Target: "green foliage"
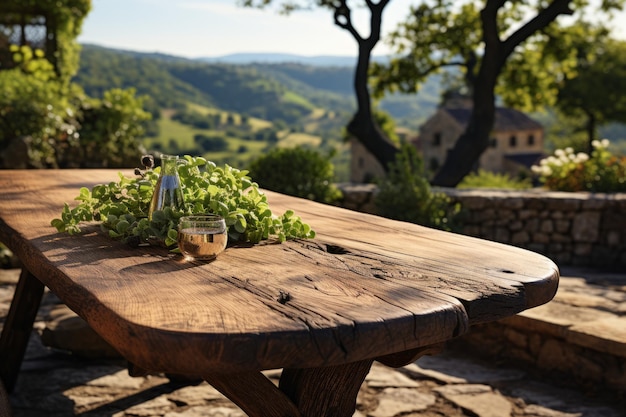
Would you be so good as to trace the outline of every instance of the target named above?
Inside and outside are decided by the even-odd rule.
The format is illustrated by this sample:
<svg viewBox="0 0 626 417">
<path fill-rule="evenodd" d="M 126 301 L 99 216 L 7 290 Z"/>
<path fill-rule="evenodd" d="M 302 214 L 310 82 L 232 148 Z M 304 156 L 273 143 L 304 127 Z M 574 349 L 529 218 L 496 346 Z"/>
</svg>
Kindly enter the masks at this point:
<svg viewBox="0 0 626 417">
<path fill-rule="evenodd" d="M 588 150 L 588 145 L 587 136 L 584 127 L 584 121 L 580 118 L 573 118 L 565 116 L 562 112 L 556 111 L 552 111 L 533 115 L 533 118 L 544 126 L 544 149 L 551 152 L 557 149 L 573 148 L 575 152 L 584 152 Z"/>
<path fill-rule="evenodd" d="M 84 164 L 94 166 L 129 167 L 140 157 L 143 151 L 139 144 L 138 139 L 144 132 L 142 122 L 150 119 L 151 115 L 143 110 L 143 99 L 136 97 L 134 89 L 113 89 L 105 92 L 102 99 L 84 99 L 79 110 L 80 131 L 80 151 Z"/>
<path fill-rule="evenodd" d="M 320 126 L 339 139 L 339 129 L 348 122 L 354 110 L 353 66 L 340 66 L 324 67 L 296 64 L 261 64 L 229 65 L 195 62 L 172 57 L 162 57 L 149 54 L 117 51 L 90 45 L 84 45 L 81 54 L 81 65 L 74 82 L 82 86 L 87 94 L 100 97 L 105 90 L 115 87 L 136 87 L 137 94 L 150 96 L 161 108 L 184 108 L 187 103 L 195 103 L 264 119 L 276 124 L 281 120 L 290 124 L 298 123 L 311 116 L 310 105 L 324 109 L 335 116 L 325 120 L 325 126 Z M 439 97 L 440 80 L 428 80 L 418 96 L 388 96 L 381 100 L 380 107 L 391 113 L 397 121 L 399 117 L 408 122 L 425 119 L 435 108 Z M 297 101 L 308 104 L 301 106 L 286 99 L 294 96 L 290 91 L 304 98 Z M 286 109 L 293 106 L 300 115 L 299 121 L 292 121 L 294 112 Z M 260 89 L 264 85 L 275 91 L 272 96 Z M 259 103 L 263 103 L 264 109 L 259 109 Z"/>
<path fill-rule="evenodd" d="M 338 200 L 341 194 L 334 184 L 334 169 L 330 159 L 332 155 L 324 156 L 313 150 L 296 147 L 294 148 L 276 148 L 251 163 L 249 168 L 252 176 L 257 180 L 261 187 L 291 195 L 328 203 Z"/>
<path fill-rule="evenodd" d="M 510 175 L 490 172 L 481 169 L 477 172 L 468 174 L 456 188 L 483 188 L 506 189 L 527 189 L 532 187 L 532 184 L 529 178 L 520 179 L 511 177 Z"/>
<path fill-rule="evenodd" d="M 584 121 L 589 144 L 595 137 L 597 126 L 612 121 L 623 122 L 626 109 L 626 97 L 623 93 L 626 89 L 626 42 L 620 41 L 610 41 L 599 42 L 597 36 L 592 39 L 585 39 L 577 44 L 578 57 L 576 74 L 565 79 L 559 91 L 557 106 L 565 115 Z"/>
<path fill-rule="evenodd" d="M 377 126 L 382 130 L 387 138 L 391 140 L 394 144 L 398 145 L 400 144 L 400 140 L 395 131 L 396 125 L 392 117 L 388 113 L 384 111 L 376 108 L 373 112 L 373 117 Z"/>
<path fill-rule="evenodd" d="M 56 148 L 62 144 L 76 144 L 77 137 L 73 111 L 69 103 L 67 91 L 59 81 L 50 63 L 45 59 L 40 51 L 33 51 L 28 47 L 11 46 L 11 50 L 19 66 L 9 70 L 0 71 L 0 83 L 2 90 L 0 97 L 0 149 L 5 148 L 13 138 L 30 137 L 30 159 L 33 166 L 38 167 L 56 166 Z"/>
<path fill-rule="evenodd" d="M 600 141 L 594 140 L 592 144 L 594 149 L 590 156 L 584 152 L 575 153 L 573 148 L 557 149 L 553 155 L 540 161 L 539 165 L 531 167 L 538 176 L 541 182 L 550 190 L 561 191 L 622 192 L 626 192 L 626 157 L 619 157 L 611 153 L 608 149 L 610 144 L 608 140 L 604 139 Z"/>
<path fill-rule="evenodd" d="M 374 63 L 372 67 L 374 94 L 380 96 L 385 92 L 401 91 L 411 93 L 419 91 L 426 78 L 432 74 L 443 74 L 446 89 L 462 84 L 470 94 L 476 89 L 482 92 L 485 87 L 476 85 L 481 68 L 493 64 L 502 73 L 496 78 L 495 92 L 509 106 L 524 110 L 538 109 L 555 103 L 560 86 L 559 82 L 575 75 L 580 43 L 585 38 L 593 45 L 603 45 L 602 39 L 606 36 L 606 28 L 594 28 L 585 21 L 588 16 L 603 16 L 606 23 L 611 11 L 622 8 L 624 1 L 620 0 L 593 5 L 594 9 L 585 2 L 573 1 L 571 7 L 577 17 L 569 27 L 553 22 L 546 26 L 551 19 L 545 8 L 535 1 L 526 2 L 504 1 L 497 4 L 485 4 L 469 1 L 440 0 L 433 2 L 424 2 L 412 7 L 406 21 L 390 34 L 389 41 L 397 56 L 387 64 Z M 491 44 L 501 50 L 508 48 L 510 43 L 516 46 L 510 55 L 497 57 L 494 50 L 489 50 Z M 497 33 L 484 33 L 483 29 L 495 28 Z M 537 14 L 542 15 L 542 19 L 530 19 Z M 505 60 L 490 63 L 484 59 Z M 461 71 L 450 72 L 455 67 Z M 494 34 L 500 42 L 494 42 Z"/>
<path fill-rule="evenodd" d="M 271 211 L 266 197 L 245 172 L 228 166 L 220 167 L 200 157 L 184 156 L 184 163 L 179 165 L 179 174 L 186 206 L 184 212 L 178 212 L 169 208 L 154 212 L 151 221 L 147 217 L 150 200 L 160 172 L 160 167 L 140 173 L 141 178 L 129 178 L 120 173 L 119 181 L 95 186 L 91 190 L 82 187 L 77 197 L 78 205 L 72 208 L 66 203 L 60 217 L 50 222 L 58 231 L 73 234 L 80 233 L 80 223 L 87 221 L 99 221 L 103 231 L 111 237 L 120 239 L 132 245 L 148 242 L 163 242 L 168 246 L 175 245 L 177 234 L 176 226 L 180 217 L 186 214 L 214 213 L 223 216 L 229 229 L 229 239 L 233 242 L 239 241 L 256 243 L 268 239 L 275 239 L 281 242 L 287 239 L 300 238 L 314 238 L 315 232 L 290 210 L 277 217 Z"/>
<path fill-rule="evenodd" d="M 228 143 L 224 137 L 220 136 L 210 136 L 203 134 L 195 134 L 194 137 L 194 141 L 196 142 L 203 152 L 216 152 L 225 151 L 228 147 Z"/>
<path fill-rule="evenodd" d="M 0 83 L 3 87 L 3 93 L 0 98 L 0 148 L 5 148 L 13 138 L 29 138 L 29 159 L 32 167 L 85 166 L 107 166 L 111 167 L 130 166 L 143 153 L 137 138 L 144 133 L 143 124 L 151 115 L 143 110 L 143 98 L 136 98 L 133 90 L 113 89 L 105 92 L 102 100 L 86 97 L 80 88 L 74 84 L 64 86 L 50 63 L 44 57 L 42 52 L 25 47 L 10 46 L 17 66 L 10 70 L 0 71 Z"/>
<path fill-rule="evenodd" d="M 59 82 L 64 86 L 68 85 L 71 78 L 76 72 L 78 68 L 80 47 L 76 40 L 81 31 L 83 21 L 91 9 L 91 0 L 3 0 L 0 6 L 0 12 L 15 13 L 23 14 L 28 17 L 45 16 L 46 21 L 50 23 L 54 33 L 47 36 L 54 36 L 56 43 L 56 51 L 49 51 L 47 58 L 55 67 Z"/>
<path fill-rule="evenodd" d="M 424 174 L 422 161 L 414 147 L 408 144 L 403 144 L 395 162 L 391 164 L 386 177 L 379 182 L 379 191 L 375 199 L 379 215 L 397 220 L 405 221 L 451 231 L 454 218 L 460 210 L 458 206 L 452 204 L 450 200 L 445 194 L 433 192 Z"/>
<path fill-rule="evenodd" d="M 219 114 L 208 116 L 210 115 L 204 115 L 196 111 L 183 110 L 179 110 L 172 116 L 172 120 L 178 121 L 178 122 L 192 126 L 199 129 L 210 129 L 219 126 L 221 117 Z"/>
<path fill-rule="evenodd" d="M 83 87 L 86 93 L 92 96 L 102 96 L 105 91 L 115 87 L 127 88 L 131 87 L 136 89 L 137 94 L 151 97 L 159 108 L 170 108 L 185 109 L 188 101 L 199 104 L 206 105 L 214 104 L 212 98 L 170 73 L 170 69 L 177 62 L 163 60 L 145 55 L 116 51 L 94 46 L 85 45 L 81 51 L 80 60 L 80 68 L 73 81 Z"/>
<path fill-rule="evenodd" d="M 476 69 L 482 40 L 481 35 L 480 11 L 475 2 L 468 2 L 457 8 L 457 3 L 450 1 L 438 1 L 433 3 L 423 3 L 418 6 L 412 6 L 406 22 L 400 24 L 397 29 L 390 34 L 389 42 L 396 51 L 399 58 L 394 58 L 387 64 L 373 63 L 371 71 L 373 75 L 373 93 L 380 98 L 385 91 L 414 93 L 418 91 L 429 74 L 441 73 L 444 68 L 453 65 L 459 65 L 470 81 Z M 451 10 L 454 4 L 455 11 Z"/>
</svg>

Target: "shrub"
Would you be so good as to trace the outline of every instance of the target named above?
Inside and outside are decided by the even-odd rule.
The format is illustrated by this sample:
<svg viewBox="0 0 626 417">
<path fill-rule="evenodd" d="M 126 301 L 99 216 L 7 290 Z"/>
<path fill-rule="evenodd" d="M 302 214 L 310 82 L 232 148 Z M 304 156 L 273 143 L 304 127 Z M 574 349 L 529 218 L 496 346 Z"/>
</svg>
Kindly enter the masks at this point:
<svg viewBox="0 0 626 417">
<path fill-rule="evenodd" d="M 57 167 L 55 147 L 61 142 L 74 144 L 77 140 L 76 123 L 73 119 L 74 112 L 69 104 L 66 90 L 58 80 L 51 64 L 44 58 L 41 51 L 33 51 L 29 48 L 12 46 L 11 50 L 20 65 L 13 69 L 0 71 L 0 83 L 2 90 L 0 97 L 0 149 L 5 149 L 14 138 L 29 137 L 29 164 L 33 167 Z"/>
<path fill-rule="evenodd" d="M 450 199 L 445 194 L 433 192 L 424 174 L 422 161 L 414 147 L 408 144 L 403 144 L 401 150 L 397 155 L 394 163 L 390 164 L 386 178 L 379 180 L 379 191 L 374 201 L 380 215 L 397 220 L 405 221 L 445 230 L 451 230 L 453 226 L 453 221 L 460 209 L 458 205 L 452 203 Z"/>
<path fill-rule="evenodd" d="M 334 184 L 334 167 L 330 161 L 331 155 L 324 156 L 312 150 L 303 148 L 274 148 L 265 155 L 252 161 L 249 168 L 251 177 L 255 179 L 261 187 L 286 194 L 326 203 L 334 202 L 340 198 L 341 194 Z"/>
<path fill-rule="evenodd" d="M 4 150 L 15 138 L 27 138 L 29 167 L 107 166 L 111 167 L 132 166 L 144 151 L 136 139 L 144 133 L 143 124 L 151 115 L 143 110 L 143 98 L 137 98 L 133 89 L 124 90 L 114 89 L 105 92 L 102 100 L 86 97 L 81 88 L 75 84 L 64 85 L 40 50 L 33 51 L 27 46 L 18 47 L 12 46 L 11 50 L 18 65 L 15 69 L 0 71 L 0 83 L 2 90 L 0 97 L 0 149 Z"/>
<path fill-rule="evenodd" d="M 608 149 L 610 143 L 606 138 L 601 141 L 596 140 L 592 141 L 593 150 L 590 156 L 584 152 L 574 153 L 573 148 L 557 149 L 553 155 L 540 161 L 540 164 L 532 167 L 533 172 L 538 175 L 540 181 L 550 190 L 561 191 L 620 192 L 626 192 L 626 157 L 619 157 L 612 154 Z"/>
<path fill-rule="evenodd" d="M 200 146 L 202 152 L 219 152 L 224 151 L 228 149 L 228 143 L 224 137 L 215 135 L 211 136 L 203 134 L 195 134 L 194 137 L 194 142 Z"/>
<path fill-rule="evenodd" d="M 456 188 L 483 188 L 506 189 L 527 189 L 532 187 L 532 184 L 529 178 L 520 179 L 509 176 L 511 175 L 495 173 L 483 170 L 478 170 L 478 172 L 468 174 Z"/>
<path fill-rule="evenodd" d="M 84 166 L 132 167 L 145 151 L 138 141 L 144 132 L 143 123 L 151 118 L 151 114 L 143 110 L 143 97 L 135 97 L 135 90 L 131 88 L 124 90 L 115 88 L 104 92 L 102 100 L 87 98 L 82 101 L 78 113 L 81 126 L 79 131 L 80 139 L 80 151 L 83 159 L 80 164 Z"/>
</svg>

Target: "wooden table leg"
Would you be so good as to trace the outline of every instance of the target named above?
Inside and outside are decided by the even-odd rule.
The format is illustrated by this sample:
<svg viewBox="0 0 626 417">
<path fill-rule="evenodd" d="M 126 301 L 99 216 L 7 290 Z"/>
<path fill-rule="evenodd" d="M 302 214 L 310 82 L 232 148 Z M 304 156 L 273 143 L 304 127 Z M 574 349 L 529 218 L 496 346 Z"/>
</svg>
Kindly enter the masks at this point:
<svg viewBox="0 0 626 417">
<path fill-rule="evenodd" d="M 336 366 L 318 368 L 296 369 L 284 369 L 280 380 L 279 387 L 294 403 L 300 411 L 302 417 L 351 417 L 354 413 L 356 405 L 356 399 L 361 386 L 372 365 L 373 360 L 365 360 L 357 362 Z"/>
<path fill-rule="evenodd" d="M 239 374 L 216 374 L 205 376 L 205 380 L 237 405 L 250 417 L 351 417 L 355 412 L 357 394 L 374 360 L 367 360 L 338 366 L 304 369 L 284 369 L 278 388 L 260 372 L 254 372 Z"/>
<path fill-rule="evenodd" d="M 248 373 L 228 374 L 214 374 L 204 377 L 205 380 L 237 405 L 250 417 L 302 417 L 296 407 L 285 394 L 280 391 L 273 383 L 260 372 L 246 372 Z"/>
<path fill-rule="evenodd" d="M 0 339 L 0 376 L 8 392 L 13 391 L 18 375 L 44 291 L 44 285 L 33 275 L 23 267 L 20 275 L 6 320 L 3 327 Z"/>
</svg>

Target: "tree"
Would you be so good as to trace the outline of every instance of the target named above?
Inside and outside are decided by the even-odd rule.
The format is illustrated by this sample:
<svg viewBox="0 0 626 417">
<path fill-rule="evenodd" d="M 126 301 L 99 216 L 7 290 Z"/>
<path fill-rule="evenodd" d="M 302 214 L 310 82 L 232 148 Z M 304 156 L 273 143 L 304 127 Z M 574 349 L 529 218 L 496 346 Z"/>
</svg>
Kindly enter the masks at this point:
<svg viewBox="0 0 626 417">
<path fill-rule="evenodd" d="M 8 36 L 13 31 L 17 30 L 19 34 L 19 42 L 18 46 L 27 46 L 41 47 L 33 44 L 33 39 L 29 39 L 30 34 L 35 32 L 29 30 L 31 26 L 38 26 L 42 25 L 40 18 L 43 18 L 45 29 L 45 39 L 38 40 L 34 43 L 42 43 L 41 48 L 45 50 L 46 57 L 54 67 L 59 78 L 63 85 L 67 85 L 78 70 L 80 46 L 76 40 L 81 30 L 83 21 L 91 9 L 91 0 L 3 0 L 0 4 L 0 23 L 7 32 L 1 34 Z"/>
<path fill-rule="evenodd" d="M 584 121 L 585 129 L 587 136 L 587 153 L 591 154 L 593 150 L 592 142 L 597 139 L 597 129 L 598 125 L 613 121 L 623 123 L 626 112 L 626 97 L 624 93 L 626 89 L 626 42 L 610 40 L 603 42 L 586 42 L 578 46 L 577 53 L 578 60 L 577 73 L 574 77 L 565 79 L 558 94 L 557 108 L 567 116 Z"/>
<path fill-rule="evenodd" d="M 559 35 L 553 24 L 559 15 L 574 15 L 574 7 L 581 12 L 584 2 L 573 0 L 553 0 L 545 3 L 521 2 L 501 0 L 486 0 L 480 11 L 472 3 L 460 4 L 447 0 L 438 0 L 412 8 L 410 17 L 391 38 L 402 58 L 394 60 L 383 72 L 380 67 L 376 69 L 377 82 L 376 91 L 383 89 L 414 91 L 425 77 L 453 65 L 461 67 L 473 105 L 471 116 L 465 131 L 448 154 L 446 160 L 431 182 L 435 185 L 455 187 L 472 168 L 487 147 L 495 119 L 495 93 L 501 93 L 506 102 L 529 105 L 548 99 L 556 94 L 554 73 L 565 74 L 571 70 L 571 51 L 566 48 L 548 48 Z M 605 10 L 621 8 L 623 1 L 602 2 Z M 507 77 L 502 77 L 508 60 L 520 65 L 511 66 Z M 509 88 L 515 79 L 516 89 Z"/>
<path fill-rule="evenodd" d="M 288 13 L 296 9 L 308 7 L 313 4 L 331 9 L 334 19 L 334 23 L 339 27 L 349 32 L 357 42 L 358 48 L 358 54 L 357 63 L 354 75 L 354 86 L 357 102 L 357 110 L 347 127 L 348 133 L 356 137 L 381 164 L 387 170 L 389 163 L 394 161 L 398 149 L 386 136 L 376 123 L 372 110 L 372 102 L 369 87 L 369 71 L 372 51 L 380 39 L 381 32 L 382 14 L 390 0 L 363 0 L 370 12 L 370 33 L 368 37 L 362 36 L 353 24 L 351 17 L 351 9 L 347 0 L 302 0 L 302 4 L 295 1 L 285 1 L 282 5 L 284 13 Z M 272 0 L 240 0 L 243 5 L 248 6 L 264 7 L 272 3 Z"/>
<path fill-rule="evenodd" d="M 87 97 L 79 86 L 71 81 L 79 66 L 79 46 L 76 40 L 83 21 L 91 6 L 91 0 L 7 0 L 0 4 L 1 44 L 11 58 L 11 65 L 0 65 L 0 84 L 4 90 L 0 97 L 0 148 L 4 157 L 0 164 L 4 168 L 15 166 L 15 159 L 19 159 L 19 166 L 32 167 L 119 166 L 132 166 L 143 151 L 136 138 L 144 132 L 143 124 L 151 115 L 143 110 L 143 97 L 136 98 L 134 91 L 113 89 L 104 93 L 102 100 Z M 43 38 L 32 38 L 32 26 L 44 26 L 46 30 Z"/>
</svg>

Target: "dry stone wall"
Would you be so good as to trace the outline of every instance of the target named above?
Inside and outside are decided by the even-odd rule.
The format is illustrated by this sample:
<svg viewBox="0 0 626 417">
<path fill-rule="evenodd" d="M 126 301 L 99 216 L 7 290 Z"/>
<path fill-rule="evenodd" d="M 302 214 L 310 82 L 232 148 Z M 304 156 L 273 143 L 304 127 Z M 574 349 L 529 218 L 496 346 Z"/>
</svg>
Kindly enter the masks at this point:
<svg viewBox="0 0 626 417">
<path fill-rule="evenodd" d="M 459 232 L 464 234 L 525 248 L 546 255 L 560 265 L 591 266 L 626 271 L 626 194 L 607 194 L 552 192 L 538 189 L 520 191 L 475 189 L 471 190 L 439 189 L 462 206 Z M 376 214 L 374 197 L 377 186 L 361 184 L 339 184 L 345 196 L 341 205 L 351 209 Z"/>
</svg>

